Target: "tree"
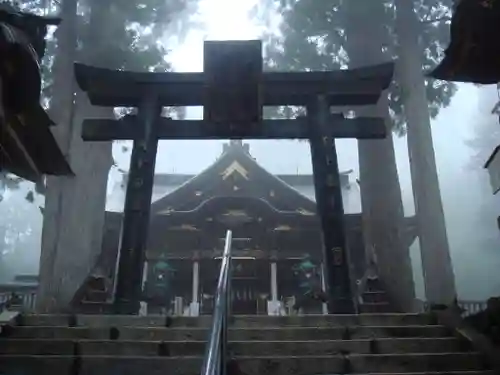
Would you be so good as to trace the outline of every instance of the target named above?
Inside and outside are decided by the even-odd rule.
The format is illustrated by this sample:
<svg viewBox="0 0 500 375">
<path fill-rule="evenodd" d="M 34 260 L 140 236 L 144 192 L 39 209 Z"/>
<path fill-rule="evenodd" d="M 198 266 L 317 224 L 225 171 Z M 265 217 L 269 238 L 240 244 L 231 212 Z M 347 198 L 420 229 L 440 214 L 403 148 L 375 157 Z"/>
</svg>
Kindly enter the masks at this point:
<svg viewBox="0 0 500 375">
<path fill-rule="evenodd" d="M 101 248 L 107 178 L 113 162 L 111 142 L 82 142 L 80 135 L 82 118 L 99 118 L 114 117 L 113 109 L 90 106 L 86 95 L 79 91 L 73 77 L 73 61 L 77 61 L 104 68 L 140 71 L 164 71 L 170 68 L 166 59 L 167 49 L 158 38 L 168 32 L 178 32 L 186 23 L 188 14 L 197 0 L 180 0 L 168 2 L 161 0 L 132 1 L 64 0 L 62 6 L 63 22 L 55 34 L 57 50 L 52 67 L 53 80 L 49 103 L 58 126 L 54 129 L 62 150 L 70 157 L 76 177 L 70 180 L 48 178 L 45 209 L 40 272 L 39 309 L 47 311 L 66 305 L 92 268 Z M 66 251 L 71 248 L 76 253 L 71 260 Z M 79 235 L 78 245 L 73 244 Z"/>
<path fill-rule="evenodd" d="M 424 277 L 424 283 L 427 301 L 432 304 L 450 305 L 454 303 L 456 296 L 455 277 L 450 253 L 443 207 L 440 190 L 431 130 L 426 83 L 422 76 L 422 67 L 424 63 L 425 50 L 419 38 L 421 30 L 417 9 L 421 2 L 416 3 L 408 0 L 396 0 L 396 25 L 399 55 L 398 68 L 398 81 L 404 93 L 402 99 L 407 127 L 407 139 L 414 200 L 415 207 Z M 428 82 L 428 86 L 433 82 Z"/>
<path fill-rule="evenodd" d="M 379 50 L 384 61 L 398 58 L 398 54 L 395 24 L 395 0 L 380 0 L 369 2 L 362 0 L 343 1 L 339 0 L 312 1 L 302 0 L 261 0 L 261 7 L 256 11 L 259 18 L 270 17 L 276 13 L 280 14 L 282 20 L 278 35 L 272 31 L 265 35 L 268 42 L 266 55 L 270 69 L 287 70 L 315 70 L 336 69 L 353 65 L 351 59 L 345 48 L 352 41 L 353 31 L 367 29 L 373 29 L 376 24 L 381 25 L 376 36 L 370 34 L 370 38 L 366 38 L 367 34 L 358 33 L 360 38 L 366 39 L 365 44 L 371 43 Z M 419 21 L 419 36 L 422 44 L 425 48 L 422 70 L 428 71 L 437 64 L 441 57 L 444 47 L 448 42 L 448 32 L 451 8 L 454 0 L 413 0 L 417 17 Z M 457 87 L 452 83 L 425 79 L 430 115 L 434 118 L 441 108 L 448 106 Z M 400 134 L 404 134 L 406 121 L 403 111 L 403 94 L 397 80 L 389 92 L 391 113 L 395 131 Z"/>
<path fill-rule="evenodd" d="M 266 52 L 271 68 L 280 70 L 329 69 L 375 64 L 398 57 L 398 45 L 395 36 L 395 1 L 332 0 L 313 2 L 303 0 L 267 1 L 265 5 L 273 7 L 283 16 L 279 35 L 268 35 L 269 46 Z M 406 264 L 406 272 L 400 272 L 404 276 L 411 272 L 408 251 L 401 248 L 401 238 L 403 210 L 392 137 L 382 141 L 362 141 L 358 142 L 363 211 L 367 224 L 368 245 L 375 245 L 380 258 L 400 255 L 402 264 Z M 426 48 L 424 61 L 420 70 L 435 66 L 447 39 L 447 22 L 449 18 L 449 5 L 447 1 L 419 0 L 415 9 L 419 22 L 420 37 Z M 389 93 L 390 120 L 387 125 L 399 134 L 405 134 L 405 120 L 402 106 L 406 94 L 396 80 Z M 426 87 L 431 115 L 435 116 L 441 107 L 448 105 L 455 88 L 451 83 L 428 81 Z M 403 298 L 409 293 L 412 281 L 406 280 L 407 291 L 394 292 Z M 393 270 L 381 270 L 389 285 Z M 384 115 L 382 102 L 378 114 Z"/>
</svg>

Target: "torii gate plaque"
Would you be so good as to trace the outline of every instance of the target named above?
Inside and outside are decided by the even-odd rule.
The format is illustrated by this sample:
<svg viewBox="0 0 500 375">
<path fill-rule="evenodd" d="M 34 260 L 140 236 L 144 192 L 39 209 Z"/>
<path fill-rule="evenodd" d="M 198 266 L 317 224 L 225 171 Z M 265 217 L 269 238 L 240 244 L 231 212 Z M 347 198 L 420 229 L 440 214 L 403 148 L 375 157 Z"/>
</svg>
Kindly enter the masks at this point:
<svg viewBox="0 0 500 375">
<path fill-rule="evenodd" d="M 351 70 L 284 73 L 262 71 L 262 46 L 260 41 L 205 41 L 204 73 L 136 73 L 101 69 L 79 64 L 75 66 L 76 78 L 82 90 L 86 91 L 93 105 L 115 107 L 138 107 L 138 115 L 125 117 L 119 120 L 85 120 L 82 136 L 85 141 L 134 140 L 124 210 L 115 297 L 116 313 L 137 314 L 142 291 L 141 285 L 158 139 L 310 139 L 317 205 L 323 231 L 324 253 L 330 313 L 356 313 L 349 272 L 349 257 L 346 245 L 343 208 L 335 143 L 335 138 L 383 138 L 388 135 L 382 118 L 346 118 L 341 114 L 331 114 L 331 106 L 355 106 L 375 104 L 392 79 L 393 63 Z M 263 105 L 271 106 L 288 105 L 307 106 L 307 117 L 291 120 L 262 120 Z M 204 106 L 204 120 L 176 120 L 160 117 L 162 106 Z"/>
</svg>

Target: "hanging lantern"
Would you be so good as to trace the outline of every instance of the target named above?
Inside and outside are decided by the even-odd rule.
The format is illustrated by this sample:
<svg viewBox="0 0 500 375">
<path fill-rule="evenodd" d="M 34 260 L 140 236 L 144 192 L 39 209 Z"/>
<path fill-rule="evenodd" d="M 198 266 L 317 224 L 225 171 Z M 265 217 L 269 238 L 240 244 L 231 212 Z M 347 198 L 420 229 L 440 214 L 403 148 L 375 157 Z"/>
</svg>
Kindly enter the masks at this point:
<svg viewBox="0 0 500 375">
<path fill-rule="evenodd" d="M 451 21 L 450 43 L 445 52 L 445 57 L 435 70 L 428 75 L 434 78 L 448 81 L 477 83 L 482 84 L 492 84 L 500 82 L 500 37 L 500 0 L 460 0 L 457 5 Z"/>
</svg>

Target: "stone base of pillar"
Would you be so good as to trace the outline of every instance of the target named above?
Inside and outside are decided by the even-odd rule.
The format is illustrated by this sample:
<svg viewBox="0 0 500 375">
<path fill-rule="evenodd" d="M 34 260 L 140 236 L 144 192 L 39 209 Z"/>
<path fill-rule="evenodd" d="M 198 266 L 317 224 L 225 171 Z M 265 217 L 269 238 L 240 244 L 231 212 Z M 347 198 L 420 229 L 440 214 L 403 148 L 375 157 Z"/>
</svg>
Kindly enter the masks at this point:
<svg viewBox="0 0 500 375">
<path fill-rule="evenodd" d="M 412 313 L 424 313 L 426 310 L 426 303 L 422 300 L 418 298 L 415 298 L 414 300 Z"/>
<path fill-rule="evenodd" d="M 200 314 L 200 306 L 199 302 L 191 302 L 189 306 L 189 316 L 194 317 L 198 317 Z"/>
<path fill-rule="evenodd" d="M 326 303 L 322 303 L 322 311 L 323 315 L 328 315 L 328 304 Z"/>
<path fill-rule="evenodd" d="M 270 300 L 272 301 L 267 301 L 267 311 L 269 316 L 280 316 L 281 314 L 282 306 L 280 301 L 276 300 Z"/>
<path fill-rule="evenodd" d="M 173 315 L 176 316 L 183 316 L 184 310 L 184 304 L 183 297 L 179 296 L 176 296 L 174 300 L 174 310 Z"/>
<path fill-rule="evenodd" d="M 147 312 L 148 308 L 147 302 L 141 301 L 140 303 L 139 316 L 147 316 Z"/>
</svg>

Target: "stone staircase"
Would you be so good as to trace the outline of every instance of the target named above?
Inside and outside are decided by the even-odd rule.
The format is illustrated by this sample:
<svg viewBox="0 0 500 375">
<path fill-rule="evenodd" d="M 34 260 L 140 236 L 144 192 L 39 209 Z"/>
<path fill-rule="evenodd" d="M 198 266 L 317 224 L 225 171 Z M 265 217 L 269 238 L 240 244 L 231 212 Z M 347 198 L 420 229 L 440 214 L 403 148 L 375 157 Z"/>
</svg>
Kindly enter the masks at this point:
<svg viewBox="0 0 500 375">
<path fill-rule="evenodd" d="M 493 375 L 482 356 L 473 352 L 460 340 L 452 336 L 445 327 L 434 325 L 430 315 L 404 314 L 361 314 L 363 315 L 295 316 L 291 317 L 239 316 L 233 317 L 229 333 L 231 360 L 229 375 L 402 374 Z M 19 316 L 15 326 L 4 326 L 0 340 L 0 374 L 5 375 L 134 375 L 138 374 L 151 375 L 199 375 L 211 317 L 185 318 L 80 315 L 76 316 L 48 315 Z"/>
</svg>

